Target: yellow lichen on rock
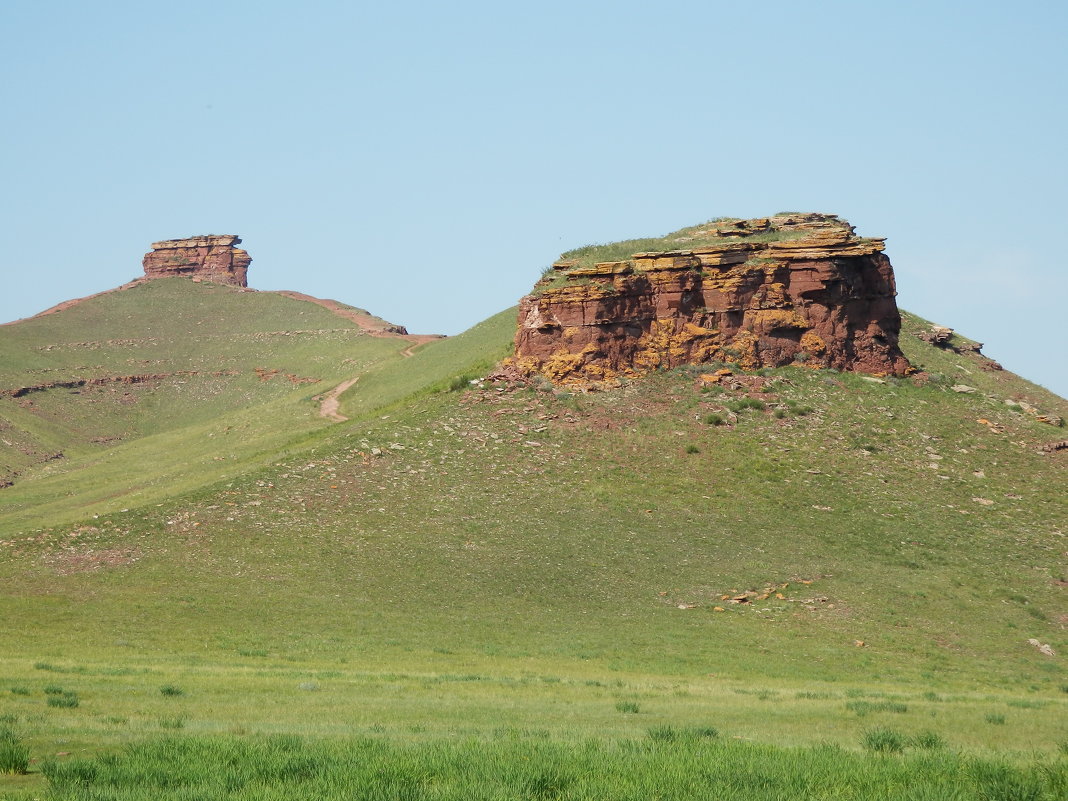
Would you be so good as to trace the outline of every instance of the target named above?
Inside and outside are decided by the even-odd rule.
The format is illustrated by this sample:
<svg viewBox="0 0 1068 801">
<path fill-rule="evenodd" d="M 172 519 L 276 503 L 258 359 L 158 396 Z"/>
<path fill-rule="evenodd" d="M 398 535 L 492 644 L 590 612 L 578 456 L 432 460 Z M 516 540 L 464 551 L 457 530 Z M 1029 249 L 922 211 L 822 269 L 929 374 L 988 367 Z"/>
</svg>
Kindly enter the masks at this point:
<svg viewBox="0 0 1068 801">
<path fill-rule="evenodd" d="M 566 348 L 561 348 L 554 352 L 550 357 L 540 364 L 538 371 L 554 381 L 561 381 L 569 375 L 577 371 L 583 364 L 586 355 L 591 351 L 592 347 L 588 346 L 581 351 L 576 353 L 569 352 Z"/>
<path fill-rule="evenodd" d="M 741 331 L 735 336 L 727 350 L 736 353 L 736 357 L 726 359 L 737 363 L 742 369 L 755 369 L 761 366 L 757 349 L 759 337 L 751 331 Z"/>
<path fill-rule="evenodd" d="M 782 309 L 791 307 L 792 303 L 787 292 L 785 285 L 779 282 L 775 282 L 760 288 L 754 296 L 752 307 L 758 309 Z"/>
<path fill-rule="evenodd" d="M 765 332 L 781 329 L 808 329 L 811 325 L 796 309 L 774 308 L 759 308 L 752 314 L 752 322 L 754 330 Z"/>
<path fill-rule="evenodd" d="M 803 352 L 816 357 L 824 355 L 827 349 L 825 341 L 817 334 L 810 330 L 801 336 L 800 344 Z"/>
</svg>

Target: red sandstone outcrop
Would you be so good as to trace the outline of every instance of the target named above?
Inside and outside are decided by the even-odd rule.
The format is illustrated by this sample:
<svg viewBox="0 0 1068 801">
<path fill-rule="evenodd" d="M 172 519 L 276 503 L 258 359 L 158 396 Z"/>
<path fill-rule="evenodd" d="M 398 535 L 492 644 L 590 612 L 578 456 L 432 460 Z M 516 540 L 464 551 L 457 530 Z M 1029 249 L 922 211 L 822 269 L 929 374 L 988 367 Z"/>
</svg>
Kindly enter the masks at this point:
<svg viewBox="0 0 1068 801">
<path fill-rule="evenodd" d="M 146 278 L 155 278 L 179 276 L 243 287 L 247 287 L 247 272 L 251 259 L 246 251 L 234 247 L 242 241 L 237 235 L 207 235 L 152 243 L 152 252 L 146 254 L 143 261 Z"/>
<path fill-rule="evenodd" d="M 600 380 L 690 363 L 725 361 L 749 368 L 797 363 L 879 374 L 904 374 L 910 367 L 898 346 L 900 323 L 893 272 L 882 239 L 856 237 L 852 225 L 836 216 L 819 214 L 784 214 L 766 218 L 715 222 L 666 242 L 685 245 L 683 249 L 636 253 L 627 260 L 586 264 L 576 260 L 558 262 L 521 302 L 514 363 L 526 373 L 540 373 L 557 382 Z"/>
</svg>

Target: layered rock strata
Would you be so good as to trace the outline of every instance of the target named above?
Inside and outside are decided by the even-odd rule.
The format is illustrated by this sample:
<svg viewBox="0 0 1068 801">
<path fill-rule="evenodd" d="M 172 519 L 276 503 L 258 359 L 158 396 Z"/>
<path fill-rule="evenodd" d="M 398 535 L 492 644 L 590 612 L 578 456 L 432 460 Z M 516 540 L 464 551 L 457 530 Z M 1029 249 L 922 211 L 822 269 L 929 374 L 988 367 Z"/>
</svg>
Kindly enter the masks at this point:
<svg viewBox="0 0 1068 801">
<path fill-rule="evenodd" d="M 819 214 L 783 214 L 765 218 L 716 222 L 663 241 L 670 249 L 634 253 L 628 260 L 586 264 L 579 260 L 559 261 L 521 302 L 515 345 L 515 365 L 529 374 L 539 373 L 556 382 L 597 381 L 690 363 L 733 362 L 744 368 L 774 367 L 793 363 L 881 374 L 902 374 L 910 368 L 898 345 L 900 323 L 893 272 L 882 239 L 856 237 L 852 225 L 836 216 Z"/>
<path fill-rule="evenodd" d="M 203 281 L 247 287 L 247 272 L 251 259 L 247 252 L 235 246 L 242 241 L 237 235 L 207 235 L 182 239 L 168 240 L 152 243 L 153 250 L 144 256 L 143 265 L 146 278 L 155 278 L 181 276 Z"/>
</svg>

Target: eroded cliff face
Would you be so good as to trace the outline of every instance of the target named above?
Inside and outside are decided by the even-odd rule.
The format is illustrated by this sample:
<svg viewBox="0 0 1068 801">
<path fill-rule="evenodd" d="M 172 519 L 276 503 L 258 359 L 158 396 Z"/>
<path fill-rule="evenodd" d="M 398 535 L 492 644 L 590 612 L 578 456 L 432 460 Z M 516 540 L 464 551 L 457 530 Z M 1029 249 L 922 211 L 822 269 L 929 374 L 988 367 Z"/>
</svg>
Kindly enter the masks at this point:
<svg viewBox="0 0 1068 801">
<path fill-rule="evenodd" d="M 207 235 L 202 236 L 156 242 L 152 243 L 153 250 L 145 255 L 143 263 L 146 278 L 154 278 L 180 276 L 217 283 L 247 287 L 247 272 L 251 259 L 247 252 L 235 246 L 242 241 L 237 235 Z"/>
<path fill-rule="evenodd" d="M 714 222 L 663 240 L 672 250 L 640 252 L 623 261 L 591 263 L 575 260 L 558 262 L 521 302 L 514 363 L 524 372 L 541 374 L 556 382 L 595 381 L 640 374 L 656 368 L 714 361 L 734 362 L 745 368 L 774 367 L 793 363 L 881 374 L 903 374 L 910 366 L 897 345 L 900 324 L 892 266 L 883 252 L 885 240 L 855 237 L 851 224 L 835 216 L 819 214 L 784 214 L 766 218 Z"/>
</svg>

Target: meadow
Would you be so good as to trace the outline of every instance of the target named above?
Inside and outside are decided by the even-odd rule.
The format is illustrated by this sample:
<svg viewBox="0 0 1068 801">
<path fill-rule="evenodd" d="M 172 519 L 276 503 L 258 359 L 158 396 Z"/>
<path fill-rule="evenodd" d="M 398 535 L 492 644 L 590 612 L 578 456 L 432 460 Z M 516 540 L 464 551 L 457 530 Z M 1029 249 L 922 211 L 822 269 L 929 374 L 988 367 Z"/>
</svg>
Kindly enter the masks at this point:
<svg viewBox="0 0 1068 801">
<path fill-rule="evenodd" d="M 264 395 L 242 411 L 266 427 L 225 471 L 199 473 L 197 424 L 174 429 L 174 463 L 196 466 L 133 504 L 120 476 L 157 469 L 141 437 L 110 449 L 122 470 L 98 473 L 91 515 L 66 499 L 63 517 L 30 503 L 37 478 L 17 493 L 0 522 L 0 609 L 7 624 L 0 666 L 0 722 L 12 752 L 26 753 L 28 774 L 0 776 L 0 790 L 15 798 L 318 797 L 445 798 L 1063 798 L 1068 742 L 1068 676 L 1065 671 L 1064 460 L 1040 447 L 1065 435 L 1027 409 L 1065 416 L 1065 402 L 974 355 L 933 348 L 910 334 L 929 324 L 908 316 L 903 344 L 923 378 L 881 379 L 794 367 L 738 375 L 738 385 L 707 386 L 698 369 L 671 370 L 592 393 L 477 380 L 508 346 L 515 312 L 503 312 L 467 334 L 368 364 L 342 402 L 345 423 L 292 425 L 315 408 L 308 385 L 288 401 Z"/>
</svg>

